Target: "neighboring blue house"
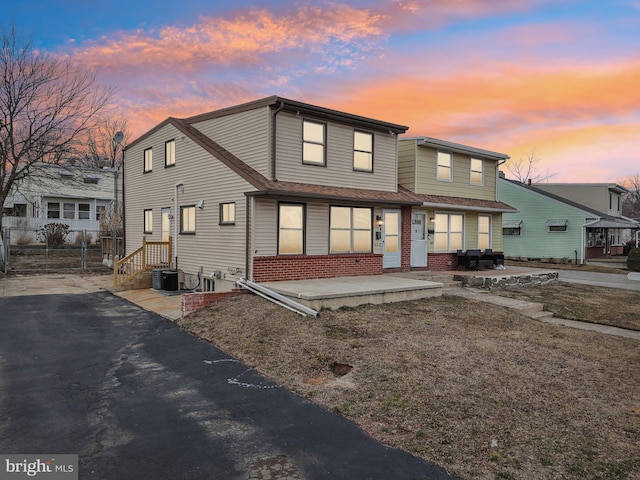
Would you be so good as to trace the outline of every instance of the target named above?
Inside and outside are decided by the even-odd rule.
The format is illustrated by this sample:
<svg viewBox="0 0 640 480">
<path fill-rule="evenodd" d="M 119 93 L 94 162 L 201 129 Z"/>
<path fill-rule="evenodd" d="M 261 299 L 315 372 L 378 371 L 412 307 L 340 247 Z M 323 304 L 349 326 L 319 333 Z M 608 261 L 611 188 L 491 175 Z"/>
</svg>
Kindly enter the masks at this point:
<svg viewBox="0 0 640 480">
<path fill-rule="evenodd" d="M 500 177 L 499 182 L 499 200 L 516 208 L 518 213 L 504 213 L 502 218 L 503 236 L 503 248 L 506 259 L 541 259 L 582 264 L 585 260 L 623 254 L 623 244 L 632 237 L 632 231 L 640 227 L 637 221 L 621 216 L 621 196 L 627 190 L 617 184 L 541 184 L 527 185 Z M 575 201 L 584 198 L 582 202 Z"/>
</svg>

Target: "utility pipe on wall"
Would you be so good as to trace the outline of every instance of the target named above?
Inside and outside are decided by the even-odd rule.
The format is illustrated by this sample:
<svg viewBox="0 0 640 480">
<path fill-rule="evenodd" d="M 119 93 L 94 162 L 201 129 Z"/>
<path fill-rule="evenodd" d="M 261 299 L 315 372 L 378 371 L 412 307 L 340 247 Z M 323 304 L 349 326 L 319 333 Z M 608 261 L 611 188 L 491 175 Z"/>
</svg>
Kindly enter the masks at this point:
<svg viewBox="0 0 640 480">
<path fill-rule="evenodd" d="M 174 184 L 174 239 L 175 261 L 175 269 L 178 270 L 178 223 L 179 219 L 178 210 L 178 187 L 183 186 L 183 182 L 178 182 Z"/>
</svg>

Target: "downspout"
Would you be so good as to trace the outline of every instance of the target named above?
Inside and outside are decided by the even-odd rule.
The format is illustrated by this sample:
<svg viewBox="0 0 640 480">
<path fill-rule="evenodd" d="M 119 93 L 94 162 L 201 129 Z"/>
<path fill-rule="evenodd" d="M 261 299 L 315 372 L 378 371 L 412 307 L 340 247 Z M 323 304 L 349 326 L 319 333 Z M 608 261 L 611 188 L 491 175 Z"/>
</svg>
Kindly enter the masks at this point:
<svg viewBox="0 0 640 480">
<path fill-rule="evenodd" d="M 272 114 L 272 128 L 271 151 L 271 177 L 272 181 L 277 181 L 276 170 L 276 117 L 279 112 L 283 110 L 284 106 L 284 101 L 280 100 L 280 104 L 276 110 Z"/>
<path fill-rule="evenodd" d="M 175 250 L 174 254 L 175 262 L 175 269 L 178 270 L 178 222 L 179 218 L 178 213 L 178 187 L 183 186 L 183 182 L 176 182 L 174 185 L 174 244 Z"/>
<path fill-rule="evenodd" d="M 246 200 L 245 223 L 245 249 L 246 253 L 245 258 L 245 275 L 247 279 L 252 278 L 252 271 L 249 270 L 253 256 L 253 251 L 252 253 L 253 246 L 250 237 L 250 220 L 251 216 L 250 213 L 251 203 L 249 195 L 245 196 Z"/>
</svg>

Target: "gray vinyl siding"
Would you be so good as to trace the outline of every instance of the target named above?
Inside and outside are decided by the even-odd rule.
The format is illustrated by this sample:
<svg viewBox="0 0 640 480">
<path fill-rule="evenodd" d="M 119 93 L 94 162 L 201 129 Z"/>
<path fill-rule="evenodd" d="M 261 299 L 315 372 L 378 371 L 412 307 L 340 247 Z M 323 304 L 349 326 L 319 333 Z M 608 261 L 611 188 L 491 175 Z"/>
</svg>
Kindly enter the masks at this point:
<svg viewBox="0 0 640 480">
<path fill-rule="evenodd" d="M 164 142 L 179 135 L 172 125 L 168 125 L 125 152 L 126 245 L 128 253 L 141 246 L 143 233 L 143 209 L 153 209 L 153 233 L 147 236 L 147 240 L 161 240 L 161 209 L 170 207 L 175 219 L 179 221 L 174 211 L 174 184 L 183 181 L 183 186 L 178 189 L 178 206 L 194 205 L 200 200 L 204 200 L 204 209 L 196 209 L 196 235 L 178 235 L 178 267 L 188 273 L 197 273 L 202 266 L 205 276 L 216 270 L 226 271 L 230 268 L 245 268 L 245 237 L 246 199 L 244 192 L 254 190 L 246 181 L 189 139 L 176 139 L 176 162 L 174 167 L 164 168 Z M 219 203 L 236 202 L 236 225 L 219 226 Z M 153 148 L 153 171 L 142 174 L 143 152 L 149 146 Z M 174 224 L 172 219 L 170 233 L 174 236 Z"/>
<path fill-rule="evenodd" d="M 346 186 L 357 188 L 390 191 L 397 191 L 397 180 L 396 137 L 386 133 L 370 131 L 374 134 L 374 149 L 373 172 L 353 171 L 353 134 L 354 130 L 353 126 L 327 122 L 326 141 L 326 166 L 302 164 L 302 123 L 305 118 L 312 120 L 314 118 L 282 112 L 277 115 L 277 129 L 276 176 L 279 181 L 320 184 L 330 186 Z"/>
<path fill-rule="evenodd" d="M 271 114 L 268 107 L 256 109 L 228 115 L 220 118 L 216 118 L 194 124 L 196 128 L 247 164 L 268 178 L 272 177 L 269 170 L 270 134 L 269 127 Z"/>
</svg>

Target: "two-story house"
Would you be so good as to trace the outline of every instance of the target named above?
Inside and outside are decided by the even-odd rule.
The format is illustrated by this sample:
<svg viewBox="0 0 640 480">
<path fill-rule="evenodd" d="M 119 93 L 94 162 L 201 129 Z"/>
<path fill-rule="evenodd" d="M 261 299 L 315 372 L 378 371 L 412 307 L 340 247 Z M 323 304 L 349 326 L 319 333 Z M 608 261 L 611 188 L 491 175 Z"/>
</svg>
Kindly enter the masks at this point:
<svg viewBox="0 0 640 480">
<path fill-rule="evenodd" d="M 36 240 L 40 228 L 49 223 L 60 223 L 68 225 L 70 233 L 67 240 L 73 242 L 78 234 L 83 231 L 89 232 L 94 240 L 98 238 L 101 217 L 112 208 L 115 196 L 120 196 L 115 186 L 114 170 L 79 167 L 68 164 L 60 165 L 56 164 L 36 163 L 31 166 L 31 173 L 15 183 L 3 206 L 3 226 L 11 228 L 11 241 L 15 242 L 20 237 Z"/>
<path fill-rule="evenodd" d="M 537 259 L 547 259 L 555 261 L 568 261 L 581 264 L 586 260 L 611 255 L 622 255 L 624 242 L 630 239 L 632 230 L 638 228 L 638 222 L 624 217 L 622 213 L 622 196 L 628 190 L 616 184 L 590 184 L 546 183 L 526 184 L 500 178 L 500 199 L 518 208 L 518 213 L 506 214 L 503 219 L 504 245 L 505 256 L 512 258 Z"/>
<path fill-rule="evenodd" d="M 457 250 L 490 249 L 495 253 L 502 251 L 502 214 L 516 209 L 498 200 L 497 183 L 499 168 L 509 157 L 504 154 L 428 137 L 400 138 L 398 150 L 398 179 L 401 186 L 417 194 L 422 201 L 421 205 L 412 208 L 412 241 L 411 264 L 414 269 L 444 270 L 457 268 Z"/>
<path fill-rule="evenodd" d="M 127 146 L 124 163 L 126 251 L 130 252 L 140 246 L 144 236 L 151 240 L 165 240 L 173 236 L 173 264 L 186 273 L 237 275 L 256 281 L 287 280 L 377 274 L 389 271 L 410 269 L 411 208 L 423 204 L 422 199 L 398 185 L 397 164 L 398 135 L 404 133 L 408 127 L 274 96 L 184 119 L 169 118 Z"/>
</svg>

